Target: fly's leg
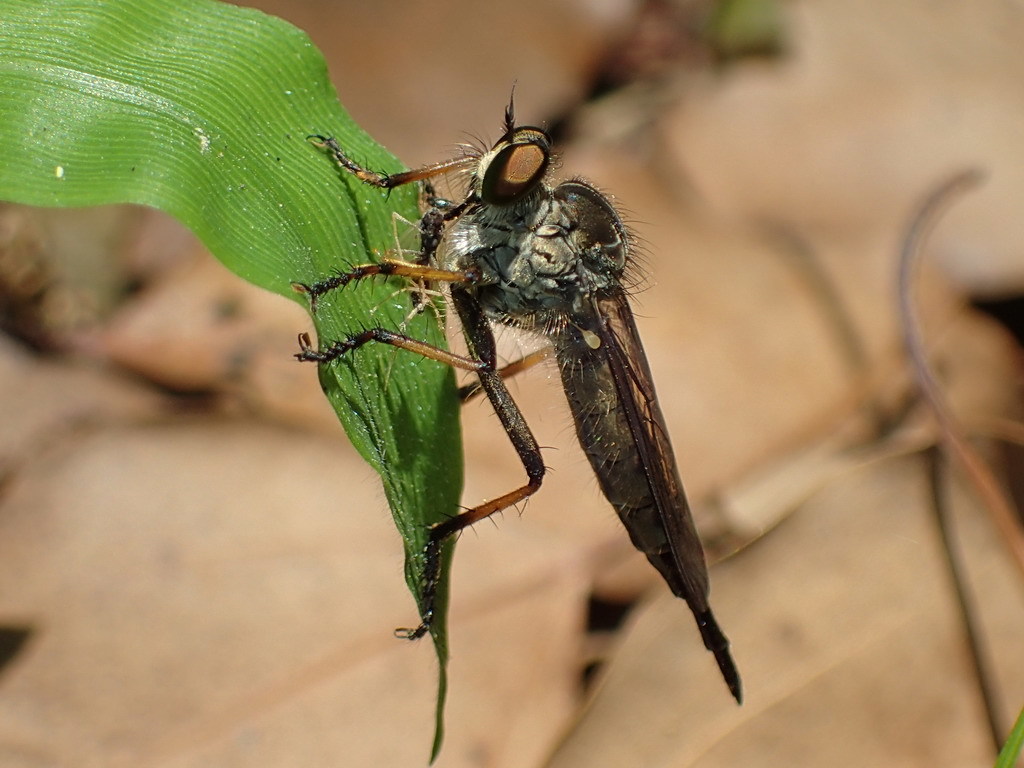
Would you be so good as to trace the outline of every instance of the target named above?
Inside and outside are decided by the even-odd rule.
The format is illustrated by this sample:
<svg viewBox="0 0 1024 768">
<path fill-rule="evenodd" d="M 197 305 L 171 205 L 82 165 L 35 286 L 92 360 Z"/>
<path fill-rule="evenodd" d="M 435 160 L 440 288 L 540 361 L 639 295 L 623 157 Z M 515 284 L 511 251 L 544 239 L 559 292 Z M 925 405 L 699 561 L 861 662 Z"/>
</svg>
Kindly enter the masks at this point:
<svg viewBox="0 0 1024 768">
<path fill-rule="evenodd" d="M 424 583 L 421 606 L 420 624 L 414 628 L 396 629 L 396 636 L 412 640 L 420 638 L 430 630 L 434 617 L 437 593 L 440 577 L 441 553 L 444 542 L 464 529 L 494 514 L 526 500 L 540 488 L 546 471 L 540 449 L 530 429 L 499 375 L 494 371 L 481 370 L 477 372 L 494 409 L 527 472 L 527 482 L 518 488 L 466 511 L 432 527 L 423 553 L 424 571 Z"/>
<path fill-rule="evenodd" d="M 423 553 L 424 577 L 420 622 L 416 628 L 400 628 L 395 631 L 396 636 L 412 640 L 420 638 L 430 630 L 434 618 L 437 592 L 440 579 L 441 553 L 444 542 L 477 522 L 526 500 L 540 488 L 546 469 L 536 440 L 498 375 L 493 372 L 479 372 L 481 379 L 490 381 L 486 386 L 492 404 L 527 472 L 527 483 L 516 489 L 459 514 L 432 527 Z M 500 404 L 494 399 L 493 392 L 503 391 Z"/>
<path fill-rule="evenodd" d="M 364 168 L 349 157 L 334 138 L 317 135 L 306 137 L 316 145 L 328 150 L 337 164 L 364 183 L 387 191 L 409 183 L 422 182 L 424 196 L 428 208 L 419 221 L 420 239 L 420 249 L 412 264 L 425 267 L 434 262 L 436 253 L 440 245 L 446 223 L 462 214 L 470 203 L 471 197 L 458 204 L 437 196 L 429 178 L 466 168 L 474 164 L 475 158 L 463 157 L 391 175 Z M 373 274 L 402 274 L 394 270 L 373 270 L 374 265 L 367 265 L 309 284 L 293 283 L 291 287 L 310 296 L 311 310 L 315 312 L 317 300 L 324 293 L 343 287 L 353 280 Z M 406 275 L 426 281 L 432 278 L 425 274 Z M 443 276 L 436 279 L 454 281 Z M 408 264 L 395 260 L 389 261 L 399 264 Z M 418 297 L 414 296 L 413 303 L 418 304 Z"/>
<path fill-rule="evenodd" d="M 434 262 L 436 253 L 440 245 L 445 223 L 443 211 L 432 204 L 422 216 L 419 224 L 420 236 L 420 250 L 414 262 L 424 267 Z M 411 294 L 411 300 L 415 310 L 419 310 L 424 303 L 423 291 L 417 290 Z M 418 281 L 419 287 L 425 287 L 426 281 Z M 433 192 L 431 186 L 430 191 L 431 197 Z"/>
<path fill-rule="evenodd" d="M 454 205 L 449 199 L 439 197 L 432 182 L 425 179 L 422 183 L 422 190 L 423 200 L 428 208 L 432 209 L 436 209 L 442 212 L 446 211 Z"/>
<path fill-rule="evenodd" d="M 422 246 L 419 242 L 415 249 L 404 248 L 403 239 L 399 232 L 399 224 L 404 225 L 404 229 L 414 229 L 421 233 L 419 220 L 415 222 L 410 221 L 396 211 L 391 213 L 392 238 L 395 245 L 395 255 L 392 259 L 386 256 L 381 260 L 390 261 L 403 261 L 414 264 L 423 265 L 428 263 L 422 259 Z M 399 295 L 407 295 L 410 299 L 411 307 L 399 327 L 404 329 L 409 322 L 431 306 L 424 297 L 428 295 L 441 295 L 436 291 L 432 291 L 430 285 L 421 279 L 412 279 L 412 286 L 403 286 L 395 289 L 388 297 L 388 301 Z"/>
<path fill-rule="evenodd" d="M 345 287 L 351 282 L 378 275 L 389 276 L 403 276 L 415 281 L 426 282 L 432 281 L 453 283 L 478 281 L 479 273 L 472 269 L 460 272 L 430 267 L 442 240 L 445 223 L 453 211 L 457 216 L 465 206 L 461 204 L 447 208 L 433 206 L 424 213 L 419 223 L 420 234 L 420 250 L 414 261 L 410 262 L 387 258 L 376 264 L 359 265 L 345 272 L 340 272 L 310 284 L 292 282 L 292 289 L 308 295 L 312 312 L 316 312 L 317 299 L 324 294 Z M 435 200 L 450 206 L 449 201 Z"/>
<path fill-rule="evenodd" d="M 299 335 L 300 352 L 295 355 L 298 360 L 308 362 L 328 363 L 372 341 L 388 344 L 397 348 L 408 350 L 457 368 L 477 372 L 488 365 L 475 358 L 458 355 L 414 338 L 385 328 L 375 327 L 354 334 L 345 339 L 330 343 L 325 349 L 319 350 L 313 348 L 309 335 L 305 332 Z M 425 265 L 396 261 L 386 261 L 378 264 L 362 265 L 344 273 L 340 273 L 310 286 L 294 282 L 293 288 L 311 296 L 312 303 L 324 292 L 345 286 L 349 283 L 377 275 L 395 275 L 426 281 L 441 281 L 455 284 L 477 282 L 480 273 L 473 269 L 460 272 L 438 269 Z"/>
<path fill-rule="evenodd" d="M 436 598 L 440 577 L 441 553 L 444 542 L 475 523 L 527 499 L 540 488 L 546 471 L 539 446 L 521 412 L 509 393 L 497 368 L 494 337 L 484 314 L 478 303 L 467 292 L 456 287 L 452 292 L 452 300 L 465 333 L 471 354 L 484 365 L 476 371 L 480 383 L 520 459 L 527 474 L 527 482 L 518 488 L 477 506 L 432 527 L 423 553 L 424 571 L 424 587 L 420 607 L 421 613 L 420 624 L 416 627 L 396 630 L 397 636 L 413 640 L 421 637 L 429 631 L 434 617 Z"/>
<path fill-rule="evenodd" d="M 328 363 L 370 342 L 383 343 L 413 352 L 458 368 L 475 372 L 526 471 L 528 481 L 518 488 L 477 506 L 432 527 L 423 552 L 423 590 L 420 607 L 420 624 L 414 628 L 395 630 L 399 638 L 418 639 L 428 632 L 434 617 L 441 565 L 441 553 L 444 542 L 468 526 L 527 499 L 540 488 L 546 470 L 539 446 L 528 425 L 504 384 L 496 362 L 496 348 L 492 332 L 479 304 L 465 291 L 456 287 L 452 292 L 452 299 L 465 332 L 471 356 L 461 356 L 387 329 L 375 328 L 361 332 L 320 351 L 313 349 L 308 333 L 299 334 L 300 351 L 295 358 L 304 361 Z"/>
<path fill-rule="evenodd" d="M 469 168 L 477 164 L 479 160 L 474 157 L 460 157 L 393 174 L 382 173 L 365 168 L 354 161 L 347 155 L 334 138 L 317 135 L 311 135 L 306 138 L 318 146 L 328 150 L 337 164 L 354 175 L 362 182 L 381 189 L 388 190 L 407 184 L 421 181 L 448 173 Z"/>
<path fill-rule="evenodd" d="M 457 205 L 446 199 L 437 197 L 432 184 L 424 180 L 423 189 L 428 208 L 421 217 L 418 227 L 420 231 L 420 250 L 413 262 L 425 267 L 436 262 L 436 255 L 441 243 L 446 223 L 461 214 L 468 205 L 469 200 Z M 413 291 L 412 298 L 414 308 L 419 308 L 423 301 L 421 292 Z"/>
<path fill-rule="evenodd" d="M 497 372 L 502 380 L 508 379 L 520 373 L 549 358 L 553 355 L 553 349 L 549 347 L 544 347 L 500 368 Z M 484 392 L 483 386 L 479 381 L 459 388 L 458 397 L 463 404 L 473 399 Z"/>
<path fill-rule="evenodd" d="M 375 327 L 353 334 L 345 339 L 333 342 L 327 348 L 320 350 L 313 348 L 309 333 L 302 333 L 298 336 L 300 351 L 294 355 L 297 360 L 304 362 L 329 363 L 370 342 L 382 343 L 419 354 L 424 357 L 435 360 L 459 369 L 478 373 L 489 366 L 485 363 L 470 357 L 455 354 L 441 348 L 397 332 L 385 328 Z"/>
<path fill-rule="evenodd" d="M 471 156 L 460 157 L 393 174 L 378 172 L 361 166 L 348 156 L 333 137 L 313 135 L 306 137 L 317 146 L 327 149 L 337 164 L 358 178 L 362 182 L 380 189 L 389 190 L 411 183 L 422 182 L 427 205 L 441 214 L 443 221 L 449 221 L 461 214 L 469 203 L 469 199 L 457 205 L 449 200 L 437 197 L 429 179 L 449 173 L 471 168 L 479 162 L 478 158 Z"/>
<path fill-rule="evenodd" d="M 380 263 L 360 265 L 310 284 L 292 282 L 292 289 L 309 297 L 312 311 L 316 311 L 316 304 L 320 296 L 333 290 L 344 288 L 349 283 L 375 276 L 401 276 L 413 280 L 455 283 L 473 283 L 479 280 L 479 272 L 474 269 L 456 271 L 433 268 L 429 265 L 392 259 L 386 259 Z"/>
</svg>

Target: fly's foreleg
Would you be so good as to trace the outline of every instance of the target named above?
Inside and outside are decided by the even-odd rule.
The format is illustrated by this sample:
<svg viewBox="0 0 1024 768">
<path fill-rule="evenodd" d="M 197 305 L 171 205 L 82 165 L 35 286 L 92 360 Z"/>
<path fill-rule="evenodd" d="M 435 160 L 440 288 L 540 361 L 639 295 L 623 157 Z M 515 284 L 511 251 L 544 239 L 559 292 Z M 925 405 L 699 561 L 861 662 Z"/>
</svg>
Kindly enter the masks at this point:
<svg viewBox="0 0 1024 768">
<path fill-rule="evenodd" d="M 384 173 L 371 170 L 360 165 L 349 157 L 334 138 L 320 135 L 311 135 L 306 138 L 318 146 L 328 150 L 337 164 L 354 175 L 362 182 L 381 189 L 388 190 L 407 184 L 426 180 L 437 176 L 471 167 L 477 163 L 479 159 L 472 157 L 461 157 L 393 174 Z"/>
<path fill-rule="evenodd" d="M 458 204 L 437 196 L 430 178 L 466 168 L 475 162 L 474 158 L 462 157 L 394 174 L 389 174 L 371 170 L 353 161 L 333 137 L 313 135 L 308 137 L 316 146 L 327 149 L 336 163 L 364 183 L 387 191 L 406 184 L 421 182 L 427 209 L 419 221 L 420 249 L 412 264 L 425 267 L 435 262 L 435 256 L 440 246 L 446 223 L 462 214 L 470 202 L 469 198 Z M 384 258 L 381 265 L 364 265 L 310 284 L 293 283 L 291 287 L 310 296 L 311 310 L 315 312 L 317 300 L 323 294 L 343 287 L 354 280 L 377 274 L 402 274 L 393 268 L 395 264 L 406 264 L 397 260 Z M 424 274 L 406 274 L 413 279 L 421 281 L 432 279 Z M 414 305 L 421 303 L 417 293 L 413 298 Z M 442 275 L 439 280 L 454 281 Z"/>
<path fill-rule="evenodd" d="M 435 257 L 441 244 L 446 223 L 461 214 L 466 207 L 468 201 L 455 206 L 451 201 L 437 197 L 432 186 L 426 181 L 423 186 L 429 207 L 419 221 L 420 239 L 420 248 L 414 263 L 423 266 L 436 263 Z M 414 308 L 419 309 L 423 302 L 423 297 L 420 291 L 413 291 L 411 296 Z"/>
</svg>

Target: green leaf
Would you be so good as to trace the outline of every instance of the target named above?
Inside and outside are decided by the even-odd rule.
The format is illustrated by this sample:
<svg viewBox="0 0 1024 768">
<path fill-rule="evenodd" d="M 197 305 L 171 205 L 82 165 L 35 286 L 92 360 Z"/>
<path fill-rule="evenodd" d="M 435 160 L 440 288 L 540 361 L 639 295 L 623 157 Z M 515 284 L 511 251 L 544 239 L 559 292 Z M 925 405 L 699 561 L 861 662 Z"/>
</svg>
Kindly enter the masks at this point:
<svg viewBox="0 0 1024 768">
<path fill-rule="evenodd" d="M 333 134 L 355 159 L 383 172 L 399 169 L 398 162 L 359 130 L 338 103 L 321 55 L 302 31 L 260 12 L 208 0 L 4 0 L 0 25 L 0 199 L 42 206 L 84 206 L 117 203 L 140 203 L 168 212 L 189 227 L 226 266 L 251 282 L 297 301 L 291 282 L 310 283 L 345 265 L 364 263 L 395 247 L 392 219 L 395 212 L 413 222 L 419 217 L 416 189 L 397 190 L 389 196 L 357 182 L 305 139 L 308 134 Z M 461 489 L 461 446 L 453 374 L 444 365 L 388 348 L 368 345 L 342 360 L 320 368 L 321 383 L 358 452 L 379 472 L 406 550 L 406 578 L 418 602 L 422 593 L 419 560 L 429 526 L 456 511 Z M 322 298 L 314 321 L 321 340 L 332 341 L 371 324 L 395 328 L 404 320 L 411 302 L 383 280 L 373 285 L 361 283 Z M 445 628 L 449 546 L 433 635 L 441 668 L 434 756 L 440 744 L 447 655 Z M 429 311 L 409 321 L 407 333 L 440 345 L 444 334 Z M 368 514 L 371 510 L 345 508 L 344 478 L 339 478 L 338 514 Z M 303 503 L 299 477 L 295 503 Z"/>
<path fill-rule="evenodd" d="M 998 757 L 995 768 L 1013 768 L 1018 762 L 1024 747 L 1024 709 L 1022 709 L 1009 736 Z"/>
<path fill-rule="evenodd" d="M 777 57 L 784 53 L 786 45 L 786 28 L 784 16 L 778 0 L 718 0 L 710 10 L 704 26 L 704 36 L 721 61 L 734 61 L 749 57 Z"/>
</svg>

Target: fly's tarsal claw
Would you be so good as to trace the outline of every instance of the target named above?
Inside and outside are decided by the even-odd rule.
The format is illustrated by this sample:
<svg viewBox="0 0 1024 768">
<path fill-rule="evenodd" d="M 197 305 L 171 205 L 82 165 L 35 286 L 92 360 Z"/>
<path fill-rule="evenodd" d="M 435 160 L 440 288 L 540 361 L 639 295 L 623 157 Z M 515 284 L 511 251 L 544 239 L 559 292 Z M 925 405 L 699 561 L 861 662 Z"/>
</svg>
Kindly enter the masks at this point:
<svg viewBox="0 0 1024 768">
<path fill-rule="evenodd" d="M 342 356 L 363 343 L 363 338 L 369 331 L 343 340 L 334 342 L 321 351 L 316 350 L 312 345 L 309 335 L 305 333 L 299 335 L 300 352 L 295 354 L 296 359 L 303 362 L 328 363 Z"/>
<path fill-rule="evenodd" d="M 396 638 L 412 641 L 418 640 L 424 636 L 429 632 L 430 627 L 428 623 L 422 623 L 415 628 L 398 628 L 393 631 Z"/>
<path fill-rule="evenodd" d="M 440 576 L 440 568 L 441 546 L 443 539 L 435 539 L 432 532 L 438 527 L 435 525 L 430 527 L 431 534 L 422 552 L 423 566 L 423 592 L 421 596 L 423 607 L 419 625 L 414 628 L 400 628 L 393 631 L 396 637 L 409 640 L 417 640 L 429 632 L 433 624 L 435 609 L 435 602 Z"/>
<path fill-rule="evenodd" d="M 300 351 L 293 356 L 298 360 L 305 362 L 315 362 L 319 360 L 319 353 L 312 347 L 311 338 L 308 333 L 303 332 L 298 335 L 298 340 Z"/>
<path fill-rule="evenodd" d="M 296 281 L 291 283 L 292 290 L 307 297 L 309 305 L 309 310 L 311 314 L 316 314 L 317 310 L 317 302 L 319 295 L 315 289 L 315 284 L 312 285 Z"/>
</svg>

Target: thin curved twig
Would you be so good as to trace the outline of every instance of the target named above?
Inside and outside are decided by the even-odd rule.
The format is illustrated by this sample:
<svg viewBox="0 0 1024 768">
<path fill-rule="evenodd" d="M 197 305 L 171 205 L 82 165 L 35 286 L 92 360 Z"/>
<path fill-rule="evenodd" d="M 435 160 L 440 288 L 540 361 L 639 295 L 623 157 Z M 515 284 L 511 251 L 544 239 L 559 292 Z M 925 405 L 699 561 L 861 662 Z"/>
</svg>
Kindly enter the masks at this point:
<svg viewBox="0 0 1024 768">
<path fill-rule="evenodd" d="M 915 261 L 925 237 L 953 196 L 967 191 L 980 181 L 982 174 L 974 169 L 957 174 L 941 185 L 926 199 L 912 220 L 901 249 L 899 271 L 899 304 L 906 348 L 911 360 L 912 373 L 926 403 L 936 418 L 945 455 L 952 461 L 959 462 L 987 508 L 1013 559 L 1024 576 L 1024 540 L 1013 505 L 988 466 L 969 443 L 961 426 L 954 416 L 928 363 L 920 323 L 914 310 L 912 290 Z M 1002 719 L 997 701 L 995 680 L 978 629 L 963 572 L 962 560 L 951 527 L 952 522 L 943 491 L 941 477 L 941 454 L 934 447 L 929 453 L 929 477 L 936 520 L 942 540 L 947 563 L 954 585 L 965 634 L 995 751 L 999 752 L 1002 742 Z"/>
<path fill-rule="evenodd" d="M 919 321 L 913 306 L 912 288 L 914 267 L 921 245 L 942 211 L 955 195 L 962 194 L 980 182 L 983 173 L 974 169 L 958 173 L 941 185 L 928 197 L 911 222 L 901 248 L 899 272 L 899 304 L 906 348 L 911 359 L 913 375 L 925 401 L 938 422 L 942 442 L 951 458 L 960 463 L 990 514 L 1016 565 L 1024 577 L 1024 539 L 1013 503 L 1008 498 L 989 467 L 969 443 L 959 423 L 954 416 L 929 365 Z"/>
</svg>

